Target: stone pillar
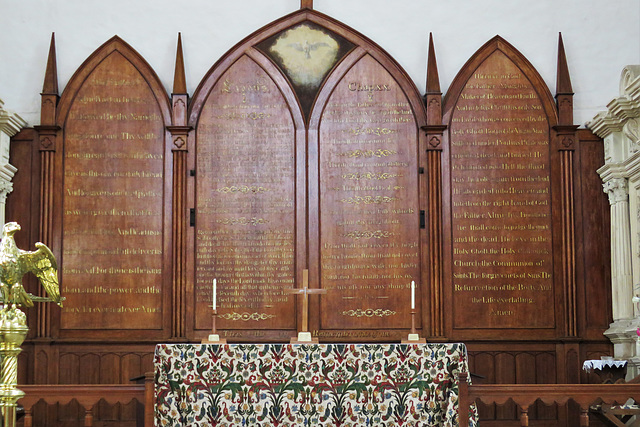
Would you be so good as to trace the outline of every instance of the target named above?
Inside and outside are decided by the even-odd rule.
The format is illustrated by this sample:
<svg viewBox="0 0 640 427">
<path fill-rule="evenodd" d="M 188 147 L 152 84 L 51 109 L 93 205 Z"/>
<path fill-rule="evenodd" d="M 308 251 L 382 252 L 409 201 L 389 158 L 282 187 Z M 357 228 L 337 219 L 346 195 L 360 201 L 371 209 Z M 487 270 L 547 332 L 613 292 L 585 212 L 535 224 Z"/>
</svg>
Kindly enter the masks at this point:
<svg viewBox="0 0 640 427">
<path fill-rule="evenodd" d="M 640 347 L 636 330 L 640 325 L 640 305 L 634 303 L 640 301 L 640 65 L 624 67 L 620 83 L 620 96 L 607 105 L 608 110 L 600 113 L 587 125 L 594 133 L 604 139 L 605 165 L 598 170 L 604 184 L 604 190 L 609 196 L 611 207 L 611 265 L 613 322 L 605 333 L 614 345 L 614 358 L 629 360 L 628 379 L 640 374 Z"/>
<path fill-rule="evenodd" d="M 10 138 L 26 126 L 26 122 L 16 114 L 8 111 L 3 108 L 4 103 L 0 98 L 0 224 L 5 224 L 5 214 L 6 198 L 9 193 L 13 190 L 12 179 L 17 169 L 9 163 L 9 156 Z"/>
</svg>

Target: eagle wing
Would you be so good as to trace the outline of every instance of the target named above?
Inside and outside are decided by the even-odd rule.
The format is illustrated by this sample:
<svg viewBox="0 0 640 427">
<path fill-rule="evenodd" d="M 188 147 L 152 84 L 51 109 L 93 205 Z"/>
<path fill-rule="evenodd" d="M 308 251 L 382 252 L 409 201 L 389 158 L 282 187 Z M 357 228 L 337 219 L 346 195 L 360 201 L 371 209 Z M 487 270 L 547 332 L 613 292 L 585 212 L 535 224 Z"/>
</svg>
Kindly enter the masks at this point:
<svg viewBox="0 0 640 427">
<path fill-rule="evenodd" d="M 42 243 L 38 242 L 34 244 L 38 249 L 32 252 L 22 251 L 19 258 L 23 268 L 23 273 L 31 272 L 39 279 L 45 290 L 49 298 L 58 305 L 62 307 L 62 299 L 60 295 L 57 273 L 57 264 L 54 256 L 50 249 Z"/>
</svg>

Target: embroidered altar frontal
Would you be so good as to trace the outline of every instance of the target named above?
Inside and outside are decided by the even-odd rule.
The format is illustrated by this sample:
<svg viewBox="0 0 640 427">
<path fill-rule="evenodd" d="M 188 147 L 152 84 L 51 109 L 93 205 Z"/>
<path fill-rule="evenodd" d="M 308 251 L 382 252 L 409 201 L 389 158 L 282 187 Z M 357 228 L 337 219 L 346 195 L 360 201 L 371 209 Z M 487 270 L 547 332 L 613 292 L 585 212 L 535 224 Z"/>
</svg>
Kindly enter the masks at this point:
<svg viewBox="0 0 640 427">
<path fill-rule="evenodd" d="M 155 426 L 317 426 L 415 426 L 458 425 L 458 373 L 467 371 L 466 347 L 462 344 L 313 344 L 307 345 L 273 344 L 233 344 L 225 345 L 159 344 L 155 353 L 156 397 Z"/>
</svg>

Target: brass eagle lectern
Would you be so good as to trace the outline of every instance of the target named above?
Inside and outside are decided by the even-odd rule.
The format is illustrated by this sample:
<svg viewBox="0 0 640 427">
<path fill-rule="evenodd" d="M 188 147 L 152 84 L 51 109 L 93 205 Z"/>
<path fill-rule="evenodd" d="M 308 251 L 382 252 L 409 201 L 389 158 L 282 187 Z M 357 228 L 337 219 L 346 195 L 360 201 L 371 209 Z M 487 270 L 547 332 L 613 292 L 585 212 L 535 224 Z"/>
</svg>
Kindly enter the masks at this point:
<svg viewBox="0 0 640 427">
<path fill-rule="evenodd" d="M 4 225 L 0 245 L 0 410 L 2 414 L 3 427 L 16 427 L 16 408 L 18 399 L 24 396 L 24 392 L 17 389 L 17 357 L 21 350 L 20 346 L 23 342 L 28 331 L 25 313 L 20 310 L 19 306 L 33 307 L 35 301 L 45 302 L 50 300 L 61 306 L 63 299 L 60 295 L 57 274 L 57 265 L 54 255 L 48 247 L 41 243 L 36 243 L 37 251 L 24 251 L 17 248 L 13 235 L 22 228 L 15 222 L 11 222 Z M 26 292 L 22 284 L 22 277 L 29 272 L 35 274 L 44 288 L 48 297 L 39 297 Z"/>
</svg>

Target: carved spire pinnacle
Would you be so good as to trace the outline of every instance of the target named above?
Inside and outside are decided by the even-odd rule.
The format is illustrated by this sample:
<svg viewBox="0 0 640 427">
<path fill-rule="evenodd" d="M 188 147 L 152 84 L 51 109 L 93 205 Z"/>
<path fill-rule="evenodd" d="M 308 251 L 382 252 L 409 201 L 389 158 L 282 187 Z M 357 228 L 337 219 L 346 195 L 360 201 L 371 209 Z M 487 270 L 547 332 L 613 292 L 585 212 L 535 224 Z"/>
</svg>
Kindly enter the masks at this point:
<svg viewBox="0 0 640 427">
<path fill-rule="evenodd" d="M 430 33 L 429 38 L 428 62 L 427 66 L 427 70 L 426 93 L 441 93 L 439 82 L 439 78 L 434 47 L 432 33 Z"/>
<path fill-rule="evenodd" d="M 174 77 L 173 90 L 173 94 L 187 94 L 185 72 L 183 54 L 181 38 L 181 33 L 178 33 L 178 39 L 176 57 Z"/>
<path fill-rule="evenodd" d="M 559 33 L 558 55 L 557 68 L 557 75 L 556 94 L 573 94 L 573 92 L 567 63 L 563 41 L 561 33 Z"/>
<path fill-rule="evenodd" d="M 56 60 L 55 33 L 52 33 L 49 52 L 46 69 L 43 87 L 42 92 L 44 94 L 49 94 L 58 95 L 57 61 Z"/>
<path fill-rule="evenodd" d="M 313 9 L 313 0 L 301 0 L 301 9 L 306 9 L 304 8 Z"/>
</svg>

